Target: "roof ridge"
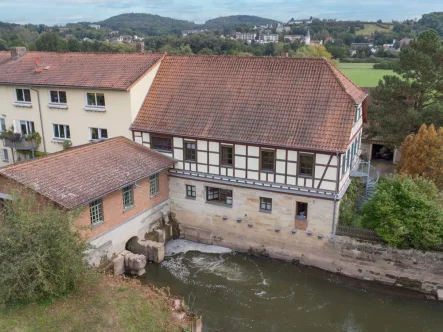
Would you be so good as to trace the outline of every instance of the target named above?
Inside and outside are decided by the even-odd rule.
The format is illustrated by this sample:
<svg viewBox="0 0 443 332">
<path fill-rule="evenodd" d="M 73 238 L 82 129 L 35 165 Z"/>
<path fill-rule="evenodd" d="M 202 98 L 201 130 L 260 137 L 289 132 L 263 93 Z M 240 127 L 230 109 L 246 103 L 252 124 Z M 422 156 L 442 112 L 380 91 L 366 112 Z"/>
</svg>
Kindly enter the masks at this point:
<svg viewBox="0 0 443 332">
<path fill-rule="evenodd" d="M 26 54 L 35 53 L 45 53 L 65 55 L 66 54 L 71 55 L 75 54 L 76 55 L 83 55 L 87 54 L 96 55 L 137 55 L 141 56 L 152 55 L 165 55 L 168 53 L 164 52 L 140 53 L 141 52 L 75 52 L 71 51 L 65 52 L 40 51 L 27 51 Z M 9 53 L 9 51 L 4 51 L 5 53 Z"/>
<path fill-rule="evenodd" d="M 326 58 L 306 57 L 297 56 L 295 57 L 271 56 L 239 55 L 225 55 L 227 54 L 219 55 L 203 55 L 199 54 L 191 55 L 169 54 L 166 54 L 165 58 L 198 58 L 196 57 L 203 58 L 230 58 L 235 59 L 233 58 L 244 59 L 266 59 L 280 61 L 284 60 L 288 61 L 293 60 L 316 61 L 320 62 Z"/>
<path fill-rule="evenodd" d="M 355 102 L 354 98 L 350 95 L 343 83 L 338 75 L 339 74 L 345 79 L 353 85 L 353 86 L 367 95 L 362 89 L 353 83 L 355 82 L 353 82 L 343 74 L 331 63 L 325 58 L 322 58 L 326 61 L 329 68 L 332 73 L 343 89 L 348 97 L 352 100 L 351 101 L 355 103 Z"/>
</svg>

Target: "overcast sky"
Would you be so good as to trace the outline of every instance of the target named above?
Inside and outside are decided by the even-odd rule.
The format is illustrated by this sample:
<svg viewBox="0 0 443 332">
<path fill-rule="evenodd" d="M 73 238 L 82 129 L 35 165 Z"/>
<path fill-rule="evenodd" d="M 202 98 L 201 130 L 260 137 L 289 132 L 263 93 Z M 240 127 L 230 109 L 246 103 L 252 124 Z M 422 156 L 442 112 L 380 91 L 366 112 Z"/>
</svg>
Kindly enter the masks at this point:
<svg viewBox="0 0 443 332">
<path fill-rule="evenodd" d="M 300 18 L 312 16 L 320 18 L 334 18 L 342 20 L 374 20 L 381 19 L 385 21 L 420 18 L 422 14 L 437 11 L 443 11 L 443 0 L 297 0 L 139 0 L 0 0 L 0 21 L 20 23 L 41 23 L 49 25 L 83 21 L 99 21 L 121 13 L 136 12 L 155 14 L 202 23 L 208 19 L 223 16 L 242 14 L 255 15 L 282 21 L 288 21 L 291 17 Z"/>
</svg>

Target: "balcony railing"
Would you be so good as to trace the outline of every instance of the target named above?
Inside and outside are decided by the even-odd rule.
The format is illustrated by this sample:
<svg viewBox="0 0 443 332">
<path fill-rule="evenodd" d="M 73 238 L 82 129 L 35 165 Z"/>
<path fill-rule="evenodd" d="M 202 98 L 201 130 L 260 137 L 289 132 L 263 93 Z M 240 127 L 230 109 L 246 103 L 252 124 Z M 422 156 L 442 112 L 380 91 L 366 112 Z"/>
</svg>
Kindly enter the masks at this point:
<svg viewBox="0 0 443 332">
<path fill-rule="evenodd" d="M 7 147 L 20 150 L 37 150 L 38 146 L 38 144 L 34 141 L 36 140 L 26 140 L 26 139 L 22 137 L 21 139 L 17 140 L 12 140 L 7 138 L 3 139 L 3 143 L 4 147 Z"/>
</svg>

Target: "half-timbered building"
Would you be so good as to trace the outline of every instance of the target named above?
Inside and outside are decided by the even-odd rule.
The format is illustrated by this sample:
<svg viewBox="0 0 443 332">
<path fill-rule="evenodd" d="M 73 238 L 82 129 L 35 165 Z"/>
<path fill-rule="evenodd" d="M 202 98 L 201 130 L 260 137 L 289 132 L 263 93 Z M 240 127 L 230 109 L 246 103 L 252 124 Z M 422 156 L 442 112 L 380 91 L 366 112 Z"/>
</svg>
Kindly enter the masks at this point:
<svg viewBox="0 0 443 332">
<path fill-rule="evenodd" d="M 166 56 L 163 61 L 142 107 L 131 127 L 135 141 L 173 158 L 177 161 L 169 171 L 169 184 L 171 209 L 179 223 L 185 238 L 208 242 L 218 241 L 223 245 L 244 249 L 255 246 L 320 240 L 334 235 L 340 201 L 350 182 L 350 172 L 358 161 L 362 132 L 362 107 L 366 95 L 325 59 L 298 58 L 201 56 Z"/>
</svg>

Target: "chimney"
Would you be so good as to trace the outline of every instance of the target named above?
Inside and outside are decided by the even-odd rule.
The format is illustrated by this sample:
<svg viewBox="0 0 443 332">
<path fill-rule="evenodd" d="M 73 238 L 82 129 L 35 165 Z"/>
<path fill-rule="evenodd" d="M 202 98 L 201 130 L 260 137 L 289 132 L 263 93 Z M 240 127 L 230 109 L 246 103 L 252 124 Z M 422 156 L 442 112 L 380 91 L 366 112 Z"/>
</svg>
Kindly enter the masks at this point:
<svg viewBox="0 0 443 332">
<path fill-rule="evenodd" d="M 11 47 L 10 49 L 11 55 L 11 59 L 15 61 L 17 61 L 19 60 L 26 55 L 26 47 Z"/>
<path fill-rule="evenodd" d="M 287 52 L 281 52 L 280 56 L 283 57 L 289 57 L 289 53 Z"/>
<path fill-rule="evenodd" d="M 137 42 L 136 45 L 136 52 L 139 53 L 144 53 L 145 51 L 145 46 L 144 42 Z"/>
</svg>

